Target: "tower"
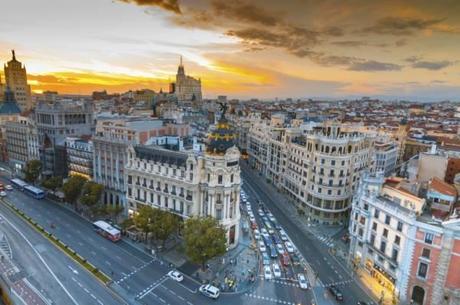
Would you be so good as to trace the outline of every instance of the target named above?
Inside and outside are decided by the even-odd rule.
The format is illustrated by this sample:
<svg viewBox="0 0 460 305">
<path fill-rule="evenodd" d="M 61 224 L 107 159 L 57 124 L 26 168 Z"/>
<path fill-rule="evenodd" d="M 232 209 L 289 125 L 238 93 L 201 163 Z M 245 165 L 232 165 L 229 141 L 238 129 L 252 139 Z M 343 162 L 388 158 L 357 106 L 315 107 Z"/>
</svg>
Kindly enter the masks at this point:
<svg viewBox="0 0 460 305">
<path fill-rule="evenodd" d="M 26 67 L 21 64 L 16 58 L 14 49 L 12 52 L 12 59 L 4 65 L 4 72 L 6 80 L 6 84 L 14 93 L 17 102 L 22 111 L 32 108 L 31 89 L 27 82 L 27 76 Z"/>
<path fill-rule="evenodd" d="M 176 76 L 176 80 L 175 87 L 170 89 L 174 90 L 179 102 L 188 103 L 192 102 L 193 95 L 195 97 L 195 101 L 201 102 L 202 98 L 201 85 L 201 80 L 186 75 L 185 72 L 182 56 L 181 56 Z"/>
</svg>

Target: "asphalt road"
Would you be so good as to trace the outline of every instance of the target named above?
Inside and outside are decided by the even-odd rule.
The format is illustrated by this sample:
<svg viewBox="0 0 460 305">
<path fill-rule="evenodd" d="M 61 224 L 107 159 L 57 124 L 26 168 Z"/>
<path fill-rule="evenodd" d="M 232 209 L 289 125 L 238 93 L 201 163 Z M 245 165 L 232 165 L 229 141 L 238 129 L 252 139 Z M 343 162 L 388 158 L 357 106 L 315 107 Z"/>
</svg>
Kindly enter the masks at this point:
<svg viewBox="0 0 460 305">
<path fill-rule="evenodd" d="M 11 247 L 14 261 L 23 268 L 26 277 L 42 294 L 47 299 L 53 302 L 50 304 L 101 305 L 112 305 L 125 304 L 117 296 L 112 293 L 100 282 L 79 265 L 54 246 L 51 242 L 37 232 L 1 202 L 0 203 L 0 229 L 4 232 L 7 237 Z"/>
<path fill-rule="evenodd" d="M 331 256 L 326 246 L 318 241 L 313 235 L 303 232 L 292 220 L 283 208 L 283 204 L 288 204 L 276 190 L 273 186 L 265 182 L 263 178 L 245 164 L 242 164 L 241 168 L 244 181 L 243 188 L 253 197 L 261 200 L 275 216 L 290 238 L 304 257 L 318 274 L 321 282 L 324 286 L 335 284 L 341 289 L 344 295 L 344 299 L 340 304 L 352 305 L 356 305 L 358 301 L 372 302 L 372 300 L 367 294 L 350 275 L 347 269 L 338 262 L 335 258 Z M 319 296 L 317 301 L 321 304 L 336 302 L 328 292 L 324 289 L 317 288 L 315 290 Z"/>
</svg>

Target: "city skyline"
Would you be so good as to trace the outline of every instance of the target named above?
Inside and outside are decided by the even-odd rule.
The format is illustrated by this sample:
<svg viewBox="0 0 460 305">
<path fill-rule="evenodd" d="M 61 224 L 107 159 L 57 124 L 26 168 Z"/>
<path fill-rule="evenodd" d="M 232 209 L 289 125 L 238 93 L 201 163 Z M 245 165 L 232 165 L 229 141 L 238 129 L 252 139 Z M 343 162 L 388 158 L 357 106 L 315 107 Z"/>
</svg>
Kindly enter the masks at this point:
<svg viewBox="0 0 460 305">
<path fill-rule="evenodd" d="M 55 90 L 61 93 L 89 94 L 93 91 L 105 89 L 114 92 L 146 88 L 167 90 L 169 81 L 173 81 L 179 61 L 179 56 L 183 56 L 187 74 L 202 79 L 204 97 L 209 99 L 223 93 L 236 98 L 315 97 L 342 98 L 362 95 L 389 98 L 405 98 L 425 101 L 451 99 L 457 101 L 460 94 L 460 67 L 457 56 L 460 44 L 460 4 L 455 1 L 444 1 L 433 3 L 426 1 L 387 1 L 383 3 L 360 1 L 338 4 L 334 1 L 286 2 L 238 1 L 230 3 L 223 1 L 126 0 L 112 1 L 107 0 L 70 2 L 49 0 L 44 3 L 22 0 L 6 4 L 5 20 L 0 26 L 0 60 L 5 64 L 11 57 L 10 49 L 15 49 L 18 59 L 27 66 L 29 83 L 34 91 Z"/>
</svg>

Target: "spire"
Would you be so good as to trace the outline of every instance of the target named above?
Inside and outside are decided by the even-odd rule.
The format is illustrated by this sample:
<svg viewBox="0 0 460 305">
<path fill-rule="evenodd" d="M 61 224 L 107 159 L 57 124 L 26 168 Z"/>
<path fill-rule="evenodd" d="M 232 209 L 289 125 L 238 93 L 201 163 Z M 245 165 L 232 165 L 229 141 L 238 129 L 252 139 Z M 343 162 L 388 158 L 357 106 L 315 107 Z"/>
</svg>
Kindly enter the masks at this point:
<svg viewBox="0 0 460 305">
<path fill-rule="evenodd" d="M 179 65 L 177 74 L 180 75 L 185 75 L 185 71 L 184 70 L 182 56 L 180 56 L 180 63 Z"/>
<path fill-rule="evenodd" d="M 16 61 L 15 52 L 14 48 L 12 51 L 12 57 L 13 61 Z"/>
<path fill-rule="evenodd" d="M 180 66 L 183 66 L 182 54 L 180 57 Z"/>
</svg>

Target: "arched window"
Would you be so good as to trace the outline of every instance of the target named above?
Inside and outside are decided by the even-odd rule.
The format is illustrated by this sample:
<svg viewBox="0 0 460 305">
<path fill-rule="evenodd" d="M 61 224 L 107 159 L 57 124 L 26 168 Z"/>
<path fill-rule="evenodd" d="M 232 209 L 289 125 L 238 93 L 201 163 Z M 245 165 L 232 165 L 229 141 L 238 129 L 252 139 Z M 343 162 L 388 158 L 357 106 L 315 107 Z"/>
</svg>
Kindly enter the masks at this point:
<svg viewBox="0 0 460 305">
<path fill-rule="evenodd" d="M 329 153 L 329 146 L 326 146 L 325 148 L 325 152 L 328 153 Z"/>
<path fill-rule="evenodd" d="M 425 292 L 423 288 L 419 286 L 414 286 L 412 292 L 411 300 L 412 300 L 414 305 L 423 305 L 424 298 L 425 294 Z"/>
</svg>

